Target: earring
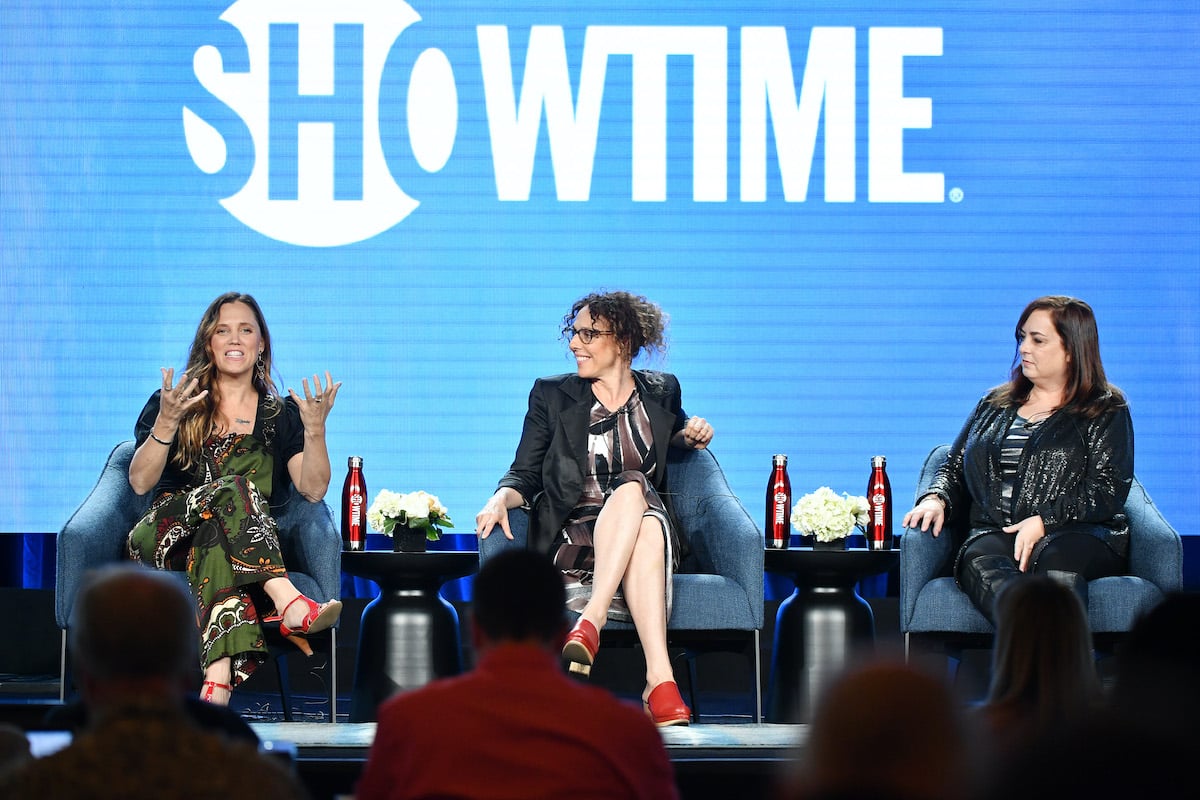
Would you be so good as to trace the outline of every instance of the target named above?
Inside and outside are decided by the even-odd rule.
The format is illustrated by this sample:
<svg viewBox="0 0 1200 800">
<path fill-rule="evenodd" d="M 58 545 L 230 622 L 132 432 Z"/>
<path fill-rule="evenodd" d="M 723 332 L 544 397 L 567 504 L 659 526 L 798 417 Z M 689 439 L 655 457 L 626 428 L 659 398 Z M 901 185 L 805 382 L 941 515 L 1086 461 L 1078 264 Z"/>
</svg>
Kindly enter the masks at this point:
<svg viewBox="0 0 1200 800">
<path fill-rule="evenodd" d="M 256 363 L 256 376 L 259 382 L 265 386 L 266 384 L 266 372 L 265 365 L 263 361 L 262 353 L 260 350 Z"/>
</svg>

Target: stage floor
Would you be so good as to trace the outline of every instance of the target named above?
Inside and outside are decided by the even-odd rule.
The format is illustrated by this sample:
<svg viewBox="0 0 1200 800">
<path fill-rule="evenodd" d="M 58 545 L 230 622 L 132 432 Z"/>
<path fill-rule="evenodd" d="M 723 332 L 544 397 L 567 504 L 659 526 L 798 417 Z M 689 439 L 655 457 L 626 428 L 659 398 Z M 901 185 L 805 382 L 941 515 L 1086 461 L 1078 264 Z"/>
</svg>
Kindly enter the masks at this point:
<svg viewBox="0 0 1200 800">
<path fill-rule="evenodd" d="M 736 724 L 700 724 L 662 729 L 663 740 L 676 772 L 676 780 L 682 799 L 693 800 L 722 797 L 768 798 L 781 772 L 799 755 L 807 738 L 808 728 L 804 725 L 740 723 Z M 316 800 L 330 800 L 351 795 L 375 733 L 375 723 L 281 722 L 256 722 L 251 725 L 266 746 L 294 759 L 295 767 Z"/>
<path fill-rule="evenodd" d="M 791 758 L 807 737 L 807 725 L 745 723 L 741 724 L 702 724 L 661 728 L 664 743 L 673 759 L 703 758 L 746 759 L 769 759 Z M 319 758 L 332 756 L 364 758 L 374 738 L 376 723 L 327 723 L 305 722 L 260 723 L 250 723 L 262 741 L 286 748 L 293 748 L 299 758 Z"/>
</svg>

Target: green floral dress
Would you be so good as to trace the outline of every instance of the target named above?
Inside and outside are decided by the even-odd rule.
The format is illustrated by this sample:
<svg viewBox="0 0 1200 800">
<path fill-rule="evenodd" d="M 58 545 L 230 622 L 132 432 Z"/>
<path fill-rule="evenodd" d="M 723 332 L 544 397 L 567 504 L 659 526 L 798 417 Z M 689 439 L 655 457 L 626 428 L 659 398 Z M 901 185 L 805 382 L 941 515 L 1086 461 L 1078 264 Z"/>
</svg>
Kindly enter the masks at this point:
<svg viewBox="0 0 1200 800">
<path fill-rule="evenodd" d="M 232 659 L 234 686 L 246 679 L 267 656 L 260 623 L 261 611 L 274 608 L 260 586 L 266 579 L 288 576 L 281 555 L 276 524 L 270 513 L 269 501 L 273 486 L 274 458 L 265 445 L 249 433 L 211 437 L 204 445 L 204 482 L 194 488 L 163 491 L 127 537 L 130 558 L 157 569 L 185 571 L 194 598 L 201 639 L 201 665 L 205 667 L 224 656 Z"/>
</svg>

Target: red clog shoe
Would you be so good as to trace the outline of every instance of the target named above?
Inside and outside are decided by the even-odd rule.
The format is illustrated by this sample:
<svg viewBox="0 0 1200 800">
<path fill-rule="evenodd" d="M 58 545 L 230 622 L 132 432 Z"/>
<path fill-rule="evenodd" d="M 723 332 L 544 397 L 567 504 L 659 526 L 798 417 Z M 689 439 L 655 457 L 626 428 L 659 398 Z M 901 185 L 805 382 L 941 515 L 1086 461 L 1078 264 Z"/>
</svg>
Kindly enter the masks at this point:
<svg viewBox="0 0 1200 800">
<path fill-rule="evenodd" d="M 599 649 L 599 633 L 591 622 L 581 617 L 569 633 L 562 651 L 562 656 L 571 662 L 569 666 L 570 672 L 588 676 Z"/>
<path fill-rule="evenodd" d="M 684 702 L 674 681 L 667 681 L 657 685 L 650 693 L 645 704 L 645 710 L 656 726 L 661 727 L 677 725 L 689 725 L 691 712 Z"/>
</svg>

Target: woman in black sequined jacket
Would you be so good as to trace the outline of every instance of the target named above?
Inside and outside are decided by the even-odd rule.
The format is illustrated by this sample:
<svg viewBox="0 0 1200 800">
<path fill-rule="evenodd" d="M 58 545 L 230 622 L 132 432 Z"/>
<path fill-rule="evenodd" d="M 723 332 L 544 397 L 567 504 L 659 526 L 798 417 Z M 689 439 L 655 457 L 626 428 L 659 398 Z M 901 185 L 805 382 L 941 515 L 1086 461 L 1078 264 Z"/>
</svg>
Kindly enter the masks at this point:
<svg viewBox="0 0 1200 800">
<path fill-rule="evenodd" d="M 949 457 L 936 476 L 930 490 L 904 518 L 904 525 L 938 534 L 950 514 L 969 514 L 970 533 L 959 550 L 953 571 L 961 587 L 990 621 L 995 597 L 1006 583 L 1024 573 L 1046 573 L 1074 587 L 1086 604 L 1086 581 L 1124 572 L 1128 546 L 1128 527 L 1122 511 L 1133 477 L 1134 439 L 1129 407 L 1120 391 L 1105 380 L 1094 315 L 1086 302 L 1073 298 L 1050 295 L 1027 305 L 1016 326 L 1017 352 L 1010 382 L 993 389 L 981 400 L 951 447 Z"/>
</svg>

